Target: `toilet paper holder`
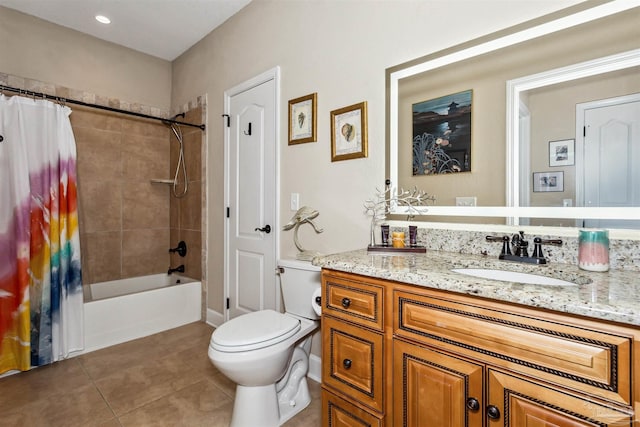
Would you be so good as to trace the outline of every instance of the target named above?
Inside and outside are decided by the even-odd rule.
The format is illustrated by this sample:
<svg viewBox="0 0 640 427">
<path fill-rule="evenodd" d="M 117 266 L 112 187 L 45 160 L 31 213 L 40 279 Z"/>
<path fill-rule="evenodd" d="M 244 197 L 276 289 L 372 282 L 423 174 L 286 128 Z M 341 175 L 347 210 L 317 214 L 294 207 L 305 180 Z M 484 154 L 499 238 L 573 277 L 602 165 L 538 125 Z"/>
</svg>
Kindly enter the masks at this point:
<svg viewBox="0 0 640 427">
<path fill-rule="evenodd" d="M 321 289 L 316 289 L 313 294 L 312 297 L 312 303 L 313 311 L 319 316 L 321 316 L 322 308 L 322 304 Z"/>
</svg>

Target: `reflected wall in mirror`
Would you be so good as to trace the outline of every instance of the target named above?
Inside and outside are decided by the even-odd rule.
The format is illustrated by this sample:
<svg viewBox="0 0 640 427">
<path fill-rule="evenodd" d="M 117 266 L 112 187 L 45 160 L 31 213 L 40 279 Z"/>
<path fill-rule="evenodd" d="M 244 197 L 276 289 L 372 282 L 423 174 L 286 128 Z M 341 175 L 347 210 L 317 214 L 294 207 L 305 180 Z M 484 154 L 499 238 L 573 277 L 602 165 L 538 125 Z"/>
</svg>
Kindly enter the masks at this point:
<svg viewBox="0 0 640 427">
<path fill-rule="evenodd" d="M 430 209 L 432 216 L 422 218 L 429 220 L 496 223 L 513 223 L 513 206 L 536 206 L 536 215 L 556 217 L 552 220 L 524 220 L 515 222 L 543 225 L 580 226 L 580 215 L 593 216 L 589 213 L 576 212 L 581 201 L 576 189 L 577 169 L 584 170 L 582 156 L 577 154 L 574 166 L 549 166 L 549 141 L 576 140 L 575 150 L 582 150 L 576 131 L 576 104 L 640 93 L 640 71 L 637 65 L 605 74 L 519 92 L 521 104 L 514 109 L 516 115 L 520 112 L 523 117 L 516 127 L 530 142 L 526 150 L 514 149 L 507 144 L 507 82 L 528 76 L 640 48 L 640 8 L 636 7 L 529 40 L 421 72 L 419 59 L 387 70 L 388 100 L 388 136 L 387 175 L 393 185 L 402 188 L 419 188 L 436 197 L 438 207 Z M 469 89 L 473 91 L 471 172 L 423 176 L 413 176 L 412 107 L 416 103 Z M 563 171 L 565 179 L 563 192 L 534 193 L 531 184 L 533 173 Z M 479 207 L 504 207 L 490 210 L 491 217 L 482 217 L 488 209 L 448 208 L 456 205 L 456 197 L 475 197 Z M 424 63 L 434 62 L 487 41 L 483 40 L 426 57 Z M 497 40 L 514 32 L 507 31 L 487 40 Z M 514 153 L 521 164 L 511 165 Z M 534 216 L 522 209 L 518 216 Z M 546 210 L 540 208 L 560 208 L 570 205 L 574 208 Z M 519 145 L 519 134 L 510 143 Z M 447 217 L 437 217 L 439 212 L 446 213 Z M 454 218 L 458 212 L 465 217 Z"/>
</svg>

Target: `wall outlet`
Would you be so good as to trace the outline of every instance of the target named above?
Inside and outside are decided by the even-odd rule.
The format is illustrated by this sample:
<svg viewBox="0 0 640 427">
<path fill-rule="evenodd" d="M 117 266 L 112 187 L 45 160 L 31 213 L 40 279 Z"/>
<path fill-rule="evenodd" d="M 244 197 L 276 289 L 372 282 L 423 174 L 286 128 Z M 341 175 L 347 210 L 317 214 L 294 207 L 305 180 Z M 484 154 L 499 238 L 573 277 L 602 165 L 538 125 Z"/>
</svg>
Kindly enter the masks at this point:
<svg viewBox="0 0 640 427">
<path fill-rule="evenodd" d="M 477 197 L 473 196 L 469 197 L 456 197 L 456 206 L 477 206 Z"/>
<path fill-rule="evenodd" d="M 293 211 L 297 211 L 299 208 L 299 193 L 291 193 L 290 200 L 290 210 Z"/>
<path fill-rule="evenodd" d="M 572 207 L 573 205 L 573 200 L 571 199 L 563 199 L 563 207 Z"/>
</svg>

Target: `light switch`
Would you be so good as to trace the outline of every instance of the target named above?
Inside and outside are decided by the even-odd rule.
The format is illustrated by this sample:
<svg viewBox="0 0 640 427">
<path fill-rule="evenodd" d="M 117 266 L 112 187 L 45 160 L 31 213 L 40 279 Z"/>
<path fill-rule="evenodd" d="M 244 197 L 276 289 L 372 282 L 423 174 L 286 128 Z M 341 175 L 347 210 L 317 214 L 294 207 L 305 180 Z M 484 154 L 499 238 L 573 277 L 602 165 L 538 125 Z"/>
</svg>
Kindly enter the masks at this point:
<svg viewBox="0 0 640 427">
<path fill-rule="evenodd" d="M 473 196 L 469 197 L 456 197 L 456 206 L 476 206 L 477 204 L 477 197 Z"/>
<path fill-rule="evenodd" d="M 291 193 L 290 202 L 290 210 L 293 211 L 297 211 L 299 208 L 299 193 Z"/>
</svg>

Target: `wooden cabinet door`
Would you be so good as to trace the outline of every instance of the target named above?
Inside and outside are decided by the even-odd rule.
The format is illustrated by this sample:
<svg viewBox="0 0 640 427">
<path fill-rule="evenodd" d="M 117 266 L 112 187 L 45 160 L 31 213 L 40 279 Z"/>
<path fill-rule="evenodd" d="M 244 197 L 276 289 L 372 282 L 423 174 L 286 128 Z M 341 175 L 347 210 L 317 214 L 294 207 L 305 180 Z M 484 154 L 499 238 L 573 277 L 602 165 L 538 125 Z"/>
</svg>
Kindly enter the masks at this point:
<svg viewBox="0 0 640 427">
<path fill-rule="evenodd" d="M 630 426 L 632 421 L 632 415 L 619 408 L 606 406 L 599 402 L 552 387 L 525 379 L 505 372 L 488 369 L 488 400 L 486 409 L 488 421 L 487 427 L 516 427 L 528 426 L 545 427 L 579 427 Z"/>
<path fill-rule="evenodd" d="M 335 395 L 326 390 L 322 390 L 322 406 L 323 410 L 322 417 L 322 425 L 329 427 L 382 427 L 383 424 L 381 419 Z"/>
<path fill-rule="evenodd" d="M 323 384 L 332 387 L 339 392 L 379 412 L 384 412 L 384 365 L 383 361 L 384 347 L 382 335 L 363 328 L 334 319 L 323 314 L 322 327 L 323 344 L 322 373 Z"/>
<path fill-rule="evenodd" d="M 451 355 L 398 340 L 394 340 L 393 355 L 393 376 L 394 426 L 457 427 L 479 427 L 483 425 L 483 410 L 484 406 L 483 391 L 483 378 L 484 366 Z"/>
</svg>

